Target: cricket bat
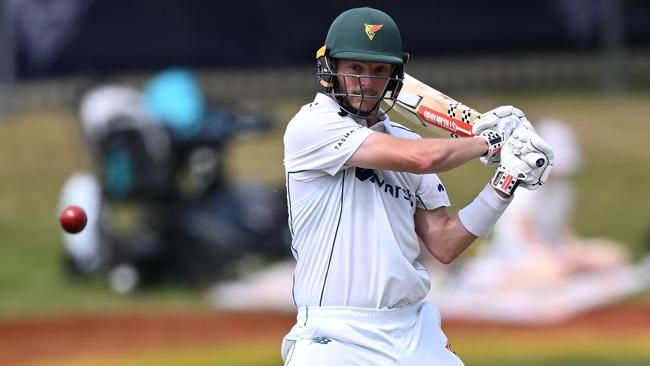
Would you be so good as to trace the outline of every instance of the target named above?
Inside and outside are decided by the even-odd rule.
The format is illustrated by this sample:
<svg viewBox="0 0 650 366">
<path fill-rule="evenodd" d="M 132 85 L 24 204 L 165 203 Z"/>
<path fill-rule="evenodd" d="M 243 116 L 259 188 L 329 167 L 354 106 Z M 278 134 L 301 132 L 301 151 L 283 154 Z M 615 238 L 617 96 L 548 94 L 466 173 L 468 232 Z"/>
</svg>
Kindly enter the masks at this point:
<svg viewBox="0 0 650 366">
<path fill-rule="evenodd" d="M 408 120 L 438 135 L 454 137 L 472 137 L 472 125 L 476 119 L 480 117 L 481 113 L 459 102 L 409 75 L 405 74 L 404 82 L 393 109 Z M 544 164 L 543 155 L 539 154 L 529 154 L 522 158 L 530 165 L 539 167 Z"/>
<path fill-rule="evenodd" d="M 407 121 L 423 127 L 434 134 L 456 138 L 473 136 L 472 131 L 472 125 L 476 119 L 480 117 L 480 113 L 409 75 L 405 74 L 402 88 L 392 109 L 405 117 Z M 519 183 L 518 181 L 526 178 L 525 174 L 514 172 L 501 172 L 497 171 L 491 183 L 494 187 L 508 194 L 512 193 Z M 521 158 L 531 167 L 542 167 L 545 163 L 545 157 L 541 154 L 528 154 Z"/>
<path fill-rule="evenodd" d="M 481 114 L 475 110 L 463 104 L 409 75 L 405 74 L 402 88 L 392 109 L 410 121 L 438 135 L 456 137 L 472 137 L 472 124 Z"/>
</svg>

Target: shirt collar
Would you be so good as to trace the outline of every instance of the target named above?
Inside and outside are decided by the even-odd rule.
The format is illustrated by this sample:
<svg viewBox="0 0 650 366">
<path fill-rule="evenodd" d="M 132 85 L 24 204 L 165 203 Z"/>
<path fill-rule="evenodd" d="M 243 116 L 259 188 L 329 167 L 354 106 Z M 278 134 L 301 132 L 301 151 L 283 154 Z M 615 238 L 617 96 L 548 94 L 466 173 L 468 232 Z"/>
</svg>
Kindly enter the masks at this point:
<svg viewBox="0 0 650 366">
<path fill-rule="evenodd" d="M 333 98 L 326 94 L 321 92 L 318 92 L 314 100 L 314 103 L 320 103 L 331 106 L 333 108 L 340 110 L 340 106 Z M 388 115 L 384 113 L 383 118 L 384 119 L 369 128 L 374 131 L 385 132 L 386 130 L 384 123 L 389 121 Z M 355 122 L 364 127 L 368 127 L 365 119 L 349 115 L 348 117 L 352 118 Z"/>
</svg>

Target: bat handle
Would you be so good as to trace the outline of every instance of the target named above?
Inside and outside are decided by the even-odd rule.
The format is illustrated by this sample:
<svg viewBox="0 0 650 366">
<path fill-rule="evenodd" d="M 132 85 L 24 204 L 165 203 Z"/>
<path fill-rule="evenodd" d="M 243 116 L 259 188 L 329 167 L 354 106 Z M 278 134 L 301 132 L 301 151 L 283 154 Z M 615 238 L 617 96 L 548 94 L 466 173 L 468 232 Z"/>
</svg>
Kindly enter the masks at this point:
<svg viewBox="0 0 650 366">
<path fill-rule="evenodd" d="M 529 153 L 521 157 L 522 160 L 527 163 L 530 167 L 535 168 L 539 168 L 543 167 L 546 162 L 546 157 L 544 154 L 538 153 Z"/>
<path fill-rule="evenodd" d="M 547 160 L 545 155 L 540 153 L 528 153 L 521 157 L 521 160 L 525 162 L 529 166 L 534 169 L 537 169 L 542 167 L 546 164 Z M 523 180 L 527 178 L 527 173 L 516 173 L 516 179 Z"/>
</svg>

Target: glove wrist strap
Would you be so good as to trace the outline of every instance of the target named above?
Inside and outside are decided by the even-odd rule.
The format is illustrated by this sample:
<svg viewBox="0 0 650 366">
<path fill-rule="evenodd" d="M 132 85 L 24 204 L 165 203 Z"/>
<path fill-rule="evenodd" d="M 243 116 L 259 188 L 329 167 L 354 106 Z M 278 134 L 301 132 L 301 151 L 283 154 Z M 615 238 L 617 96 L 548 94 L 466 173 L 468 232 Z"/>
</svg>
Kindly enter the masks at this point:
<svg viewBox="0 0 650 366">
<path fill-rule="evenodd" d="M 496 170 L 494 175 L 489 184 L 496 189 L 510 196 L 511 196 L 519 185 L 521 181 L 505 169 L 504 165 L 500 165 Z"/>
<path fill-rule="evenodd" d="M 478 135 L 487 141 L 488 147 L 488 152 L 483 156 L 488 157 L 492 157 L 496 156 L 500 152 L 503 145 L 503 139 L 501 135 L 493 131 L 485 131 Z"/>
</svg>

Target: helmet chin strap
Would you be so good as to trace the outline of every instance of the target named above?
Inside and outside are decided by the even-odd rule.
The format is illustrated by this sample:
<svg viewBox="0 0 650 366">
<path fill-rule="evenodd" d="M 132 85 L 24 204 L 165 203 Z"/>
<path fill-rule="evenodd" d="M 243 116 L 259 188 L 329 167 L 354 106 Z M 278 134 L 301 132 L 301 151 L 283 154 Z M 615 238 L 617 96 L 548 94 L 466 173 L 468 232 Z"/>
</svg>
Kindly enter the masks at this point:
<svg viewBox="0 0 650 366">
<path fill-rule="evenodd" d="M 348 100 L 349 94 L 347 91 L 343 93 L 337 90 L 339 87 L 337 82 L 333 87 L 333 93 L 342 111 L 343 111 L 347 114 L 363 119 L 380 118 L 387 113 L 381 113 L 380 105 L 385 96 L 387 92 L 386 87 L 382 92 L 381 96 L 375 97 L 370 97 L 366 99 L 376 98 L 376 102 L 371 111 L 365 112 L 357 108 L 352 107 Z M 362 88 L 360 92 L 361 100 L 361 104 L 366 98 Z"/>
<path fill-rule="evenodd" d="M 321 84 L 332 97 L 337 101 L 341 110 L 341 115 L 347 114 L 359 118 L 368 120 L 374 118 L 378 120 L 384 116 L 388 111 L 392 109 L 395 103 L 396 99 L 392 97 L 395 92 L 395 88 L 388 88 L 394 82 L 393 77 L 388 78 L 387 82 L 383 90 L 379 96 L 366 97 L 362 85 L 359 94 L 350 95 L 348 91 L 342 92 L 336 76 L 340 74 L 328 72 L 327 80 L 321 75 L 319 70 L 319 77 L 321 77 Z M 376 102 L 370 111 L 366 112 L 352 106 L 347 98 L 352 96 L 357 97 L 361 97 L 361 101 L 360 106 L 366 99 L 376 99 Z M 386 95 L 389 91 L 392 93 L 390 98 L 393 102 L 386 111 L 381 111 L 380 106 L 381 102 L 385 99 Z M 332 66 L 327 58 L 323 57 L 319 62 L 320 67 L 326 68 L 330 70 Z M 357 75 L 357 79 L 363 76 Z"/>
<path fill-rule="evenodd" d="M 375 117 L 379 117 L 379 113 L 380 109 L 379 106 L 381 102 L 381 99 L 378 99 L 375 105 L 371 111 L 365 112 L 351 106 L 347 99 L 347 97 L 343 96 L 335 96 L 341 109 L 346 113 L 350 115 L 365 119 L 367 119 Z"/>
</svg>

